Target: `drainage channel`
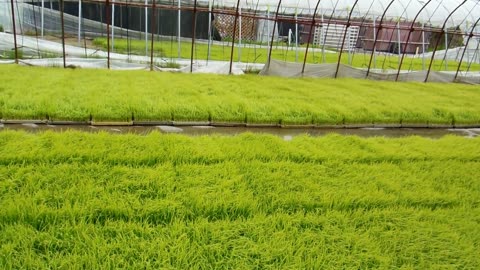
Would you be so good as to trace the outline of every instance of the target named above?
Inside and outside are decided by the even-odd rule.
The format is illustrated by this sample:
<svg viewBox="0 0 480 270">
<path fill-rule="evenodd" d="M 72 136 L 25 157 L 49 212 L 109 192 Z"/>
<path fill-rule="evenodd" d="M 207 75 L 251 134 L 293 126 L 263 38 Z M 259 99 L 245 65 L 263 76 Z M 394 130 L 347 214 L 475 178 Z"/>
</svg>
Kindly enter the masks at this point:
<svg viewBox="0 0 480 270">
<path fill-rule="evenodd" d="M 144 135 L 155 131 L 163 133 L 176 134 L 182 134 L 191 136 L 214 135 L 214 134 L 232 136 L 248 132 L 253 133 L 266 134 L 270 134 L 282 137 L 286 140 L 290 140 L 294 137 L 306 134 L 313 136 L 323 136 L 329 134 L 350 135 L 354 135 L 362 137 L 389 137 L 394 138 L 410 136 L 419 136 L 429 138 L 440 138 L 447 135 L 454 135 L 472 138 L 480 136 L 480 129 L 457 129 L 423 128 L 353 128 L 349 129 L 343 128 L 336 129 L 320 128 L 280 128 L 254 127 L 223 127 L 201 126 L 184 126 L 180 127 L 166 126 L 103 126 L 81 125 L 55 125 L 26 123 L 22 124 L 4 124 L 0 123 L 0 130 L 21 130 L 29 132 L 40 132 L 47 131 L 64 132 L 68 130 L 74 130 L 86 132 L 107 132 L 115 134 L 135 134 Z"/>
</svg>

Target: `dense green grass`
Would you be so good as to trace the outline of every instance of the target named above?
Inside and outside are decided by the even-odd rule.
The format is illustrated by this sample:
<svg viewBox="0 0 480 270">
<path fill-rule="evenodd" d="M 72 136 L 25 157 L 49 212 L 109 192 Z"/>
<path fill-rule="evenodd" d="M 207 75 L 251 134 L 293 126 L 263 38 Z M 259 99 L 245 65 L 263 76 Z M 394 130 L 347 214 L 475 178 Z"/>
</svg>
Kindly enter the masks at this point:
<svg viewBox="0 0 480 270">
<path fill-rule="evenodd" d="M 266 63 L 268 56 L 268 49 L 249 45 L 241 47 L 235 47 L 233 60 L 238 62 L 240 52 L 242 62 L 251 63 Z M 114 44 L 114 51 L 120 53 L 129 53 L 145 55 L 145 41 L 139 40 L 115 39 Z M 169 41 L 162 40 L 154 42 L 154 53 L 156 56 L 175 59 L 178 57 L 178 43 Z M 272 52 L 272 59 L 290 62 L 295 62 L 296 58 L 296 52 L 294 47 L 287 48 L 283 43 L 274 45 Z M 342 56 L 341 62 L 344 64 L 350 64 L 355 67 L 367 68 L 369 64 L 371 53 L 356 53 L 349 56 L 347 51 Z M 231 43 L 226 42 L 222 45 L 214 44 L 211 48 L 210 60 L 230 61 L 231 51 Z M 399 57 L 395 56 L 377 55 L 371 67 L 379 69 L 398 69 L 399 61 Z M 405 57 L 402 67 L 403 70 L 423 70 L 423 63 L 421 58 L 413 58 Z M 448 60 L 446 69 L 445 62 L 441 60 L 435 60 L 432 66 L 432 70 L 444 70 L 457 71 L 459 62 Z M 194 59 L 206 60 L 208 55 L 208 45 L 203 43 L 197 43 L 195 47 L 194 54 Z M 324 63 L 324 57 L 321 52 L 308 51 L 307 63 Z M 191 59 L 191 42 L 181 42 L 181 58 Z M 338 63 L 339 53 L 325 53 L 325 63 Z M 474 63 L 469 66 L 469 63 L 463 62 L 460 70 L 465 70 L 476 71 L 480 70 L 480 65 Z M 93 43 L 103 49 L 107 49 L 107 38 L 96 38 Z M 299 48 L 298 61 L 303 62 L 305 55 L 306 47 Z M 430 61 L 430 57 L 426 61 L 426 68 L 428 68 Z M 147 49 L 150 50 L 150 42 Z"/>
<path fill-rule="evenodd" d="M 128 135 L 90 134 L 75 132 L 30 134 L 22 132 L 2 131 L 0 138 L 0 269 L 115 269 L 119 268 L 140 269 L 467 269 L 480 269 L 480 140 L 451 137 L 434 140 L 414 137 L 399 139 L 343 137 L 334 135 L 320 138 L 298 137 L 289 142 L 273 136 L 246 134 L 234 137 L 190 137 L 153 133 L 146 136 Z"/>
<path fill-rule="evenodd" d="M 395 123 L 480 124 L 480 91 L 478 87 L 460 84 L 410 83 L 397 83 L 347 79 L 291 79 L 255 76 L 220 76 L 216 75 L 156 73 L 141 71 L 118 71 L 22 67 L 14 65 L 1 65 L 0 70 L 0 119 L 22 119 L 89 120 L 91 115 L 95 121 L 131 121 L 133 116 L 136 121 L 199 121 L 284 124 L 369 124 L 373 123 L 384 124 Z"/>
</svg>

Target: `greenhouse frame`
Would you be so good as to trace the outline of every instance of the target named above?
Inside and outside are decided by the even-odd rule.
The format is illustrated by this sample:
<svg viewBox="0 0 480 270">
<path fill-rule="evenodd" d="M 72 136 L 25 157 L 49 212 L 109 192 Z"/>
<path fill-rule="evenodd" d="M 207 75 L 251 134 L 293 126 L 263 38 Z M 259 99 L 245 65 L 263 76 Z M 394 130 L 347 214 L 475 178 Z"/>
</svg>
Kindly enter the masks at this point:
<svg viewBox="0 0 480 270">
<path fill-rule="evenodd" d="M 268 75 L 292 77 L 349 77 L 401 81 L 430 81 L 480 83 L 480 1 L 468 0 L 369 0 L 365 1 L 321 0 L 154 0 L 36 0 L 32 1 L 14 0 L 0 0 L 0 61 L 36 65 L 125 69 L 171 70 L 185 72 L 201 72 L 231 74 L 258 73 Z"/>
</svg>

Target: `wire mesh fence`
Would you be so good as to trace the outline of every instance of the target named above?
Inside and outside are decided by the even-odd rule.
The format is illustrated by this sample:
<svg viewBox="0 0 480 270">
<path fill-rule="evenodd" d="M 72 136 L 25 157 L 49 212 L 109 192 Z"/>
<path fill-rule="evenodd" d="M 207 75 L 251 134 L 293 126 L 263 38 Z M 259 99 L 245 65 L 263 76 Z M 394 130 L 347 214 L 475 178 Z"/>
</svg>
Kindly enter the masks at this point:
<svg viewBox="0 0 480 270">
<path fill-rule="evenodd" d="M 3 61 L 10 60 L 30 64 L 71 67 L 91 67 L 149 69 L 156 70 L 170 69 L 188 72 L 243 73 L 259 72 L 287 76 L 305 76 L 305 70 L 313 68 L 312 64 L 332 66 L 333 77 L 350 76 L 340 73 L 344 65 L 362 71 L 360 76 L 369 77 L 371 73 L 384 74 L 384 79 L 397 80 L 405 73 L 420 72 L 425 75 L 424 81 L 428 81 L 431 72 L 444 72 L 455 77 L 480 77 L 480 25 L 480 3 L 476 1 L 423 1 L 380 0 L 362 1 L 301 1 L 193 0 L 189 1 L 173 0 L 79 0 L 71 1 L 59 0 L 0 0 L 0 56 Z M 284 63 L 282 72 L 272 70 L 272 61 Z"/>
</svg>

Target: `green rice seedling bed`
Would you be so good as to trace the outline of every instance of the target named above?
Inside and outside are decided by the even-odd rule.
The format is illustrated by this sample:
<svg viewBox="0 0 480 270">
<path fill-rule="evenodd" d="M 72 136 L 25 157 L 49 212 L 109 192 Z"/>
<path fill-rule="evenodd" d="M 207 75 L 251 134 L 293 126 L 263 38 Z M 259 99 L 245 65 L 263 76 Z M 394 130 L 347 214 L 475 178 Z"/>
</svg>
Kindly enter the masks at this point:
<svg viewBox="0 0 480 270">
<path fill-rule="evenodd" d="M 244 44 L 239 50 L 239 45 L 235 46 L 233 61 L 241 61 L 247 63 L 266 63 L 268 58 L 269 49 L 265 47 L 257 47 L 250 44 Z M 145 41 L 141 40 L 135 40 L 115 39 L 114 48 L 114 52 L 126 54 L 129 53 L 145 55 Z M 177 42 L 162 40 L 154 41 L 154 55 L 158 57 L 170 58 L 173 62 L 178 56 L 178 47 Z M 401 58 L 397 55 L 377 55 L 371 64 L 371 68 L 390 70 L 397 70 Z M 297 55 L 294 47 L 282 47 L 286 45 L 284 43 L 274 44 L 272 51 L 272 59 L 290 62 L 295 62 L 297 59 Z M 371 53 L 356 53 L 349 56 L 348 52 L 344 52 L 342 56 L 341 63 L 360 68 L 367 68 L 370 61 Z M 211 45 L 209 60 L 230 61 L 231 53 L 231 43 L 226 42 L 222 45 L 217 43 Z M 307 58 L 307 63 L 337 63 L 339 58 L 339 53 L 325 53 L 325 60 L 324 55 L 319 51 L 309 51 Z M 423 59 L 418 57 L 413 58 L 406 56 L 402 65 L 402 70 L 411 70 L 416 71 L 424 69 Z M 446 62 L 442 60 L 435 60 L 432 64 L 432 70 L 439 71 L 447 70 L 450 71 L 457 71 L 459 63 L 457 61 L 447 60 Z M 202 43 L 196 43 L 194 51 L 194 59 L 201 60 L 206 60 L 208 56 L 208 44 Z M 191 59 L 191 42 L 183 42 L 180 44 L 181 58 L 187 59 Z M 462 63 L 461 70 L 480 71 L 480 65 L 476 63 L 469 63 L 466 61 Z M 107 50 L 107 38 L 96 38 L 93 44 L 104 50 Z M 303 62 L 305 55 L 306 48 L 300 47 L 298 53 L 298 61 Z M 425 58 L 425 69 L 430 65 L 431 57 Z M 147 47 L 150 49 L 150 42 Z"/>
<path fill-rule="evenodd" d="M 417 83 L 398 83 L 348 79 L 294 79 L 246 75 L 242 76 L 225 76 L 205 74 L 179 74 L 138 71 L 120 71 L 26 67 L 14 65 L 1 65 L 0 70 L 0 118 L 5 120 L 20 119 L 34 120 L 114 122 L 149 121 L 204 122 L 288 125 L 340 125 L 363 124 L 465 124 L 480 125 L 480 89 L 476 86 L 459 84 Z"/>
<path fill-rule="evenodd" d="M 63 133 L 35 133 L 1 131 L 0 139 L 0 269 L 119 269 L 373 269 L 480 269 L 478 246 L 480 239 L 480 140 L 450 136 L 435 140 L 413 137 L 398 139 L 345 137 L 337 135 L 316 138 L 301 136 L 289 141 L 270 135 L 209 136 L 193 137 L 155 133 L 147 135 L 114 135 L 103 133 L 90 134 L 70 131 Z"/>
</svg>

